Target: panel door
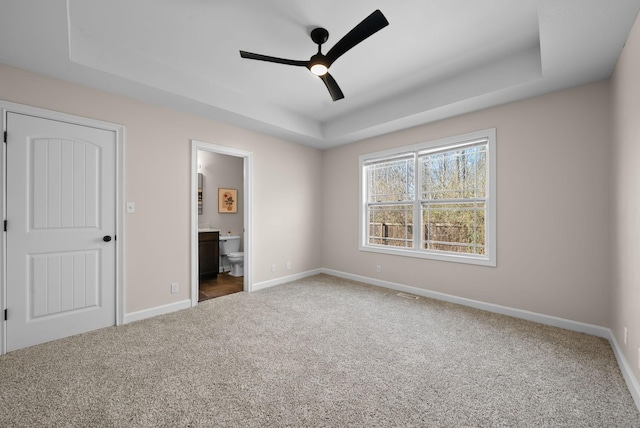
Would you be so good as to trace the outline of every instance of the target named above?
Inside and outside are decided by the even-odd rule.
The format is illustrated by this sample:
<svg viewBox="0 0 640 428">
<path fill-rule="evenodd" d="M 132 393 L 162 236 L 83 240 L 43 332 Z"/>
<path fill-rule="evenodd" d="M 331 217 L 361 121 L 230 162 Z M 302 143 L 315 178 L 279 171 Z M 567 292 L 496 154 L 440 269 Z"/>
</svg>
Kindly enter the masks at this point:
<svg viewBox="0 0 640 428">
<path fill-rule="evenodd" d="M 15 113 L 7 113 L 7 141 L 7 299 L 8 317 L 6 325 L 7 351 L 13 350 L 108 326 L 115 325 L 115 238 L 116 132 Z"/>
</svg>

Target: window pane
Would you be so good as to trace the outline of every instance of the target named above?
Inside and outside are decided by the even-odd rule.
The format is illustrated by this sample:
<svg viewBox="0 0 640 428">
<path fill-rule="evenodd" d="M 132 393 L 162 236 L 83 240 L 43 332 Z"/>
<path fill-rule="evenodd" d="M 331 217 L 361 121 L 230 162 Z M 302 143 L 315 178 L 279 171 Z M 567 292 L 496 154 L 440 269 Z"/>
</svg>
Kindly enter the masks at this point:
<svg viewBox="0 0 640 428">
<path fill-rule="evenodd" d="M 453 203 L 423 204 L 422 208 L 423 226 L 422 232 L 424 249 L 481 255 L 485 255 L 485 225 L 486 207 L 484 203 L 475 202 L 467 203 Z"/>
<path fill-rule="evenodd" d="M 367 188 L 368 202 L 387 202 L 410 201 L 414 199 L 414 157 L 373 164 L 367 166 Z"/>
<path fill-rule="evenodd" d="M 413 205 L 409 204 L 401 205 L 371 205 L 368 207 L 369 217 L 369 236 L 368 243 L 370 244 L 409 248 L 413 248 Z"/>
<path fill-rule="evenodd" d="M 425 200 L 471 198 L 484 198 L 486 193 L 486 145 L 458 149 L 450 151 L 420 156 L 420 163 L 422 170 L 422 191 L 421 198 Z"/>
</svg>

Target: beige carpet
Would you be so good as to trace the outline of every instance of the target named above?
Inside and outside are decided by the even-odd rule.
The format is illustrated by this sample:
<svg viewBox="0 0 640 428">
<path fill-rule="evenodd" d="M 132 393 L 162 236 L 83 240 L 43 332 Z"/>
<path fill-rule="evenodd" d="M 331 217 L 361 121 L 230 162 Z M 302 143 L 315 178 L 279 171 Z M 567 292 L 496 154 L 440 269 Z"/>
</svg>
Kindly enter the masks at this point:
<svg viewBox="0 0 640 428">
<path fill-rule="evenodd" d="M 388 427 L 640 427 L 640 415 L 624 382 L 607 340 L 423 298 L 413 300 L 397 296 L 397 292 L 321 275 L 249 294 L 239 293 L 205 302 L 196 308 L 12 352 L 0 358 L 0 426 L 5 427 L 201 427 L 325 426 Z"/>
</svg>

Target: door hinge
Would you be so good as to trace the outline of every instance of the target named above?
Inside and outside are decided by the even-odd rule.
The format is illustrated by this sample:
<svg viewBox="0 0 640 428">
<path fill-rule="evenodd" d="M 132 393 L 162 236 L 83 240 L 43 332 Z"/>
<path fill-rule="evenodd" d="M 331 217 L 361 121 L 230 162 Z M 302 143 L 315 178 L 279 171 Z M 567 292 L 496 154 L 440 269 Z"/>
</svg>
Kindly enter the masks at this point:
<svg viewBox="0 0 640 428">
<path fill-rule="evenodd" d="M 4 320 L 7 321 L 8 317 L 8 311 L 6 308 L 4 311 Z"/>
<path fill-rule="evenodd" d="M 3 135 L 4 143 L 7 143 L 8 139 L 7 131 L 4 131 L 4 137 Z"/>
<path fill-rule="evenodd" d="M 7 229 L 7 220 L 4 220 L 4 230 L 6 233 Z"/>
</svg>

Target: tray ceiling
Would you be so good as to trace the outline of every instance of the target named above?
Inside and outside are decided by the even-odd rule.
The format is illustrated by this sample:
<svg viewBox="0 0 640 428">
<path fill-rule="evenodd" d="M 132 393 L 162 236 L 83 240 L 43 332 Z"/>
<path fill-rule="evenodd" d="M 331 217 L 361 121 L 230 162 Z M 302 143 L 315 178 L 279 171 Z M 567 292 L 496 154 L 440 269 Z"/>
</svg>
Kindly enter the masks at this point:
<svg viewBox="0 0 640 428">
<path fill-rule="evenodd" d="M 248 0 L 244 1 L 194 0 L 20 0 L 0 3 L 0 62 L 121 95 L 182 110 L 322 149 L 480 109 L 610 77 L 639 9 L 640 0 L 463 0 L 345 1 L 302 2 L 298 0 Z M 322 26 L 329 31 L 329 39 L 323 47 L 324 52 L 376 8 L 382 11 L 391 24 L 346 53 L 334 63 L 330 70 L 346 97 L 333 103 L 323 83 L 304 68 L 242 59 L 239 50 L 292 59 L 306 60 L 318 50 L 308 35 L 313 28 Z"/>
</svg>

